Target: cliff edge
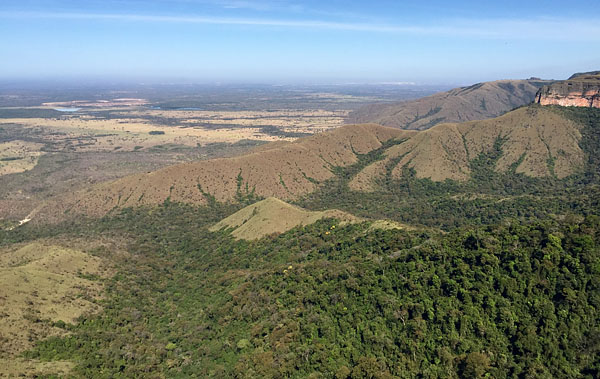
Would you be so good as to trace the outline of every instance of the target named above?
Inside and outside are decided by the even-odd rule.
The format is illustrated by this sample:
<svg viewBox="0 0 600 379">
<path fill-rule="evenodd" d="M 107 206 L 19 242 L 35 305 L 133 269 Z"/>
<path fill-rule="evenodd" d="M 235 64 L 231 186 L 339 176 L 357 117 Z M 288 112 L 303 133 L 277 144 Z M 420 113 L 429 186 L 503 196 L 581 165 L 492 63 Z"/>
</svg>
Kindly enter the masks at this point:
<svg viewBox="0 0 600 379">
<path fill-rule="evenodd" d="M 572 106 L 600 108 L 600 71 L 596 71 L 585 73 L 578 73 L 573 75 L 567 80 L 553 83 L 542 87 L 537 93 L 535 98 L 535 102 L 542 105 L 551 105 Z"/>
</svg>

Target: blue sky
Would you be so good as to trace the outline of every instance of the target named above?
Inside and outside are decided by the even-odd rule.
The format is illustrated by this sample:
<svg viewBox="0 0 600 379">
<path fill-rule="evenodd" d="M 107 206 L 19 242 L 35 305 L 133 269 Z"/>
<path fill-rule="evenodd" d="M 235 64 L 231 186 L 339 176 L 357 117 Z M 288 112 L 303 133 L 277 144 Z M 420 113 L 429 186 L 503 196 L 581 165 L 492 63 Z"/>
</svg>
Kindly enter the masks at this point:
<svg viewBox="0 0 600 379">
<path fill-rule="evenodd" d="M 548 0 L 460 1 L 410 1 L 190 0 L 1 0 L 0 5 L 0 79 L 98 79 L 213 82 L 290 83 L 402 82 L 464 84 L 487 80 L 536 76 L 547 78 L 565 78 L 575 71 L 600 70 L 600 6 L 597 0 L 581 0 L 574 2 Z"/>
</svg>

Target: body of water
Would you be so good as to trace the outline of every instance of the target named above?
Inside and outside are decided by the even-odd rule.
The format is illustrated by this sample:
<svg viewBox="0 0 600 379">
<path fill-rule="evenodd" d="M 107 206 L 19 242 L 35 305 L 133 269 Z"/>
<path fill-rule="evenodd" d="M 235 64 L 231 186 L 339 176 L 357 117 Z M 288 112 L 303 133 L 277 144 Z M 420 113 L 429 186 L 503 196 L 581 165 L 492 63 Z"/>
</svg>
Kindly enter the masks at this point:
<svg viewBox="0 0 600 379">
<path fill-rule="evenodd" d="M 80 110 L 82 108 L 54 108 L 54 110 L 62 112 L 75 112 Z"/>
</svg>

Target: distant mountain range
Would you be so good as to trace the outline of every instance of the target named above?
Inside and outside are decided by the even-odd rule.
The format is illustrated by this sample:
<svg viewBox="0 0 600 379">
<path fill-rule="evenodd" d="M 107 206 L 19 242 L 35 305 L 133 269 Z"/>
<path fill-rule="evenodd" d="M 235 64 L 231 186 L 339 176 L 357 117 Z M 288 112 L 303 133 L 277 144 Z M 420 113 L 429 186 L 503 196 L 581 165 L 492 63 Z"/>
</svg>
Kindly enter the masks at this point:
<svg viewBox="0 0 600 379">
<path fill-rule="evenodd" d="M 415 130 L 424 130 L 441 123 L 452 122 L 463 122 L 477 120 L 482 120 L 499 116 L 517 107 L 525 105 L 533 101 L 538 90 L 543 86 L 552 82 L 535 79 L 528 80 L 504 80 L 480 83 L 467 87 L 463 87 L 425 97 L 420 99 L 390 104 L 376 104 L 364 106 L 353 112 L 348 116 L 347 123 L 351 124 L 360 123 L 374 123 L 395 128 Z"/>
</svg>

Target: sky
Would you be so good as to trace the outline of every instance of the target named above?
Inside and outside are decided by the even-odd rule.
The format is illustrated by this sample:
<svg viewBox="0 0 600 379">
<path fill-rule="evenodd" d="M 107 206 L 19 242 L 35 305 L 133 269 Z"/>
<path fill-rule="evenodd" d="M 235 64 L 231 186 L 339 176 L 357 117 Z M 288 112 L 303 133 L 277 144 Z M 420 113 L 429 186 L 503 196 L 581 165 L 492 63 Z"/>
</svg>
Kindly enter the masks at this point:
<svg viewBox="0 0 600 379">
<path fill-rule="evenodd" d="M 576 72 L 600 70 L 600 0 L 557 1 L 553 0 L 502 1 L 470 0 L 387 0 L 381 1 L 323 0 L 0 0 L 0 79 L 17 80 L 21 79 L 161 81 L 255 83 L 313 83 L 318 84 L 367 83 L 467 84 L 487 80 L 536 77 L 562 79 Z"/>
</svg>

